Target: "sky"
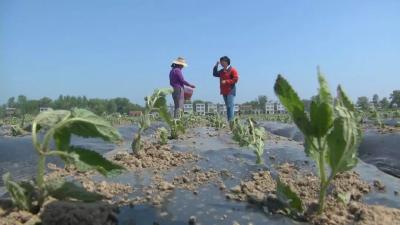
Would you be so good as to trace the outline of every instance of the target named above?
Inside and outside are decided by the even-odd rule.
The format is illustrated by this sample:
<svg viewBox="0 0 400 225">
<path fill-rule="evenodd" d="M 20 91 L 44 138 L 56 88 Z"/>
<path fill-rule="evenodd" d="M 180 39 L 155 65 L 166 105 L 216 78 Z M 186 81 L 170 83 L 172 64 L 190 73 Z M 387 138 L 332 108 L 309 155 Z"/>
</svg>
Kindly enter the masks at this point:
<svg viewBox="0 0 400 225">
<path fill-rule="evenodd" d="M 276 99 L 273 88 L 277 74 L 282 74 L 292 85 L 302 98 L 310 98 L 318 89 L 316 69 L 318 64 L 326 77 L 333 92 L 339 83 L 354 101 L 359 96 L 371 96 L 376 93 L 381 97 L 388 97 L 393 90 L 400 88 L 400 1 L 396 0 L 339 0 L 335 1 L 301 0 L 218 1 L 208 0 L 84 0 L 0 0 L 0 103 L 5 103 L 9 97 L 24 94 L 30 99 L 38 99 L 45 96 L 55 99 L 60 95 L 86 96 L 90 98 L 104 98 L 125 97 L 136 103 L 143 104 L 143 97 L 152 93 L 153 89 L 169 86 L 169 71 L 172 60 L 179 56 L 185 57 L 189 65 L 183 72 L 185 79 L 196 86 L 193 98 L 222 103 L 218 80 L 212 76 L 212 67 L 221 56 L 227 55 L 239 73 L 236 102 L 240 103 L 254 99 L 259 95 L 266 95 L 271 99 Z"/>
</svg>

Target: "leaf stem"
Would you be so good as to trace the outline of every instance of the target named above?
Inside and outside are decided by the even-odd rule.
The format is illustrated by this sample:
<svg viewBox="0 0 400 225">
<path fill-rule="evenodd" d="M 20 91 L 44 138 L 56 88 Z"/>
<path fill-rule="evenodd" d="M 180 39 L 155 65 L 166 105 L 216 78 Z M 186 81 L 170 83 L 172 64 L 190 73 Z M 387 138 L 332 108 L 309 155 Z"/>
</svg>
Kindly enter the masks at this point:
<svg viewBox="0 0 400 225">
<path fill-rule="evenodd" d="M 324 158 L 325 154 L 325 150 L 323 147 L 321 143 L 321 138 L 318 138 L 318 146 L 319 158 L 319 162 L 320 182 L 319 204 L 319 209 L 318 214 L 322 213 L 324 206 L 326 191 L 327 187 L 329 183 L 326 181 L 325 166 L 325 162 Z"/>
<path fill-rule="evenodd" d="M 44 154 L 42 153 L 39 154 L 38 167 L 38 173 L 36 179 L 37 185 L 39 188 L 40 192 L 44 191 L 43 190 L 44 181 L 45 167 L 45 160 L 46 158 Z"/>
<path fill-rule="evenodd" d="M 32 124 L 32 142 L 34 146 L 36 151 L 37 151 L 39 155 L 43 153 L 41 150 L 41 146 L 39 142 L 38 143 L 37 134 L 37 122 L 35 119 Z"/>
</svg>

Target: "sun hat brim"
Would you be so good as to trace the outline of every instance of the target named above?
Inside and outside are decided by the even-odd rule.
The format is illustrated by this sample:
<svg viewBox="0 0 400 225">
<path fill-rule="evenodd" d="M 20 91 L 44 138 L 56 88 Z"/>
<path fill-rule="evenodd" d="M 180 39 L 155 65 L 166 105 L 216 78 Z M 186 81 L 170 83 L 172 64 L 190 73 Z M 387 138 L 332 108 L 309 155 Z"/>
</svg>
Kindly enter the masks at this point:
<svg viewBox="0 0 400 225">
<path fill-rule="evenodd" d="M 183 66 L 186 67 L 188 66 L 188 64 L 178 61 L 177 62 L 176 60 L 171 63 L 181 65 Z"/>
</svg>

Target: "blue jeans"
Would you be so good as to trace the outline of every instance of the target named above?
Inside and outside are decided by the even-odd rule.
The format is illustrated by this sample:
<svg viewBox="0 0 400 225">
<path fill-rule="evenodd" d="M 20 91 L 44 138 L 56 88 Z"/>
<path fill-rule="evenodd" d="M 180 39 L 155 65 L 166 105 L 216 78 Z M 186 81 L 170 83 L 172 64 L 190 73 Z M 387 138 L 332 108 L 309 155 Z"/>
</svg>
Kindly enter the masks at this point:
<svg viewBox="0 0 400 225">
<path fill-rule="evenodd" d="M 230 123 L 233 120 L 234 116 L 234 101 L 235 95 L 231 94 L 227 95 L 223 95 L 223 97 L 227 110 L 227 118 Z"/>
</svg>

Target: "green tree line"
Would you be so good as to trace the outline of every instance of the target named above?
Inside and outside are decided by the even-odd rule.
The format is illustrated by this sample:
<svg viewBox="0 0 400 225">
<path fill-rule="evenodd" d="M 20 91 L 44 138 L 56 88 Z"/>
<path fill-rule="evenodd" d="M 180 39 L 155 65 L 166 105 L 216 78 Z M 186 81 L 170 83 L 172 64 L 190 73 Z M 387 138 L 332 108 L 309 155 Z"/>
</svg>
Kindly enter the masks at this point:
<svg viewBox="0 0 400 225">
<path fill-rule="evenodd" d="M 115 113 L 127 114 L 131 111 L 143 111 L 143 107 L 137 104 L 132 103 L 129 99 L 120 97 L 111 99 L 105 99 L 95 98 L 89 99 L 85 96 L 71 96 L 67 95 L 65 96 L 61 95 L 56 99 L 52 99 L 48 97 L 44 97 L 39 99 L 28 99 L 25 95 L 20 95 L 17 97 L 10 97 L 7 102 L 0 107 L 0 117 L 4 117 L 6 114 L 6 109 L 7 107 L 16 109 L 16 115 L 21 116 L 27 114 L 38 114 L 41 107 L 49 107 L 53 109 L 62 109 L 69 110 L 75 107 L 87 109 L 99 115 L 106 113 L 108 114 Z"/>
<path fill-rule="evenodd" d="M 400 90 L 393 90 L 389 97 L 390 98 L 385 97 L 381 99 L 379 97 L 377 94 L 374 94 L 370 100 L 367 96 L 364 96 L 358 97 L 357 102 L 357 106 L 364 111 L 369 110 L 371 103 L 377 108 L 383 109 L 398 108 L 400 107 Z"/>
</svg>

